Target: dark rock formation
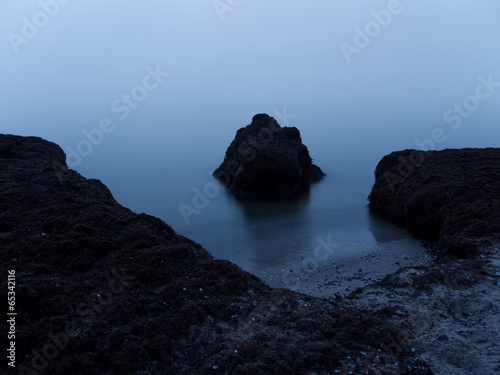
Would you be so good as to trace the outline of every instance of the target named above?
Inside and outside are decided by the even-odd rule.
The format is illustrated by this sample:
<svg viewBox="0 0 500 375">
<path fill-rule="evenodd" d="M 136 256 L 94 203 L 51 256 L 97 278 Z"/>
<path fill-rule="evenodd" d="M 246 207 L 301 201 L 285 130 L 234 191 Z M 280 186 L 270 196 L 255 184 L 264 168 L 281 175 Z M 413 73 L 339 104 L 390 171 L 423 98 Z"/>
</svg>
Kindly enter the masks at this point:
<svg viewBox="0 0 500 375">
<path fill-rule="evenodd" d="M 311 373 L 324 374 L 334 372 L 359 374 L 368 372 L 367 368 L 387 366 L 374 361 L 379 355 L 378 347 L 395 341 L 400 331 L 379 312 L 361 312 L 347 300 L 328 301 L 266 286 L 258 279 L 228 261 L 216 260 L 200 245 L 176 233 L 160 219 L 144 214 L 136 214 L 116 202 L 107 188 L 98 180 L 88 180 L 66 167 L 60 147 L 40 139 L 0 135 L 0 269 L 2 290 L 7 291 L 7 269 L 16 271 L 16 308 L 19 313 L 16 334 L 16 365 L 19 373 L 64 375 L 69 374 L 299 374 Z M 412 353 L 405 353 L 390 361 L 391 373 L 431 374 L 427 371 L 412 372 Z M 6 344 L 7 326 L 3 324 L 0 333 Z M 0 368 L 7 369 L 6 356 L 1 355 Z"/>
<path fill-rule="evenodd" d="M 287 199 L 295 196 L 308 187 L 311 182 L 320 180 L 324 175 L 320 168 L 313 164 L 307 148 L 302 142 L 299 130 L 294 127 L 281 127 L 275 119 L 265 114 L 258 114 L 253 117 L 251 124 L 238 130 L 234 139 L 228 148 L 223 162 L 212 175 L 218 179 L 238 198 L 251 199 Z"/>
<path fill-rule="evenodd" d="M 38 137 L 24 137 L 12 135 L 2 135 L 0 146 L 0 159 L 19 159 L 23 160 L 32 159 L 42 159 L 66 167 L 66 156 L 63 150 L 57 145 L 51 142 L 46 141 Z"/>
<path fill-rule="evenodd" d="M 486 149 L 449 149 L 441 151 L 422 151 L 408 150 L 392 153 L 384 157 L 377 166 L 375 173 L 376 181 L 369 197 L 371 210 L 406 228 L 412 235 L 437 242 L 443 253 L 465 257 L 476 254 L 481 248 L 488 247 L 500 240 L 500 149 L 488 148 Z"/>
</svg>

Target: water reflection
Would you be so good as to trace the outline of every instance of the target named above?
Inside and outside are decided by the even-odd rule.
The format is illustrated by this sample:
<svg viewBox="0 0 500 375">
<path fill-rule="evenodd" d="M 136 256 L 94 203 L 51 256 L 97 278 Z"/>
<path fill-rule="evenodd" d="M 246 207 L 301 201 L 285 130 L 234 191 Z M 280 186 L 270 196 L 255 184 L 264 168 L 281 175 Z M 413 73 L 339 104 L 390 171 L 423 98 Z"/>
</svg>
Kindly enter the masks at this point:
<svg viewBox="0 0 500 375">
<path fill-rule="evenodd" d="M 319 189 L 312 189 L 296 199 L 288 201 L 255 201 L 237 200 L 228 190 L 223 190 L 220 197 L 211 201 L 210 205 L 194 219 L 192 224 L 184 227 L 181 233 L 201 243 L 216 257 L 229 260 L 260 277 L 269 272 L 278 272 L 301 264 L 304 259 L 314 256 L 314 250 L 323 243 L 333 242 L 340 244 L 330 255 L 330 261 L 350 258 L 355 259 L 376 251 L 378 244 L 398 243 L 398 240 L 408 240 L 409 237 L 404 230 L 371 213 L 365 203 L 352 202 L 347 193 L 352 189 L 332 179 L 325 179 Z"/>
<path fill-rule="evenodd" d="M 244 201 L 233 198 L 233 203 L 240 208 L 244 223 L 244 240 L 253 256 L 252 263 L 257 270 L 282 265 L 301 258 L 306 253 L 310 252 L 313 235 L 308 207 L 310 198 L 310 192 L 306 191 L 299 197 L 293 200 L 283 201 Z"/>
<path fill-rule="evenodd" d="M 389 242 L 403 239 L 408 237 L 408 235 L 404 229 L 405 228 L 399 228 L 385 219 L 367 209 L 367 218 L 370 230 L 375 240 L 379 243 L 385 243 Z"/>
<path fill-rule="evenodd" d="M 235 202 L 242 210 L 247 220 L 257 219 L 266 216 L 277 216 L 289 214 L 299 214 L 306 209 L 310 201 L 310 189 L 307 189 L 298 197 L 292 200 L 267 201 L 263 200 L 239 200 L 233 197 L 232 198 Z"/>
</svg>

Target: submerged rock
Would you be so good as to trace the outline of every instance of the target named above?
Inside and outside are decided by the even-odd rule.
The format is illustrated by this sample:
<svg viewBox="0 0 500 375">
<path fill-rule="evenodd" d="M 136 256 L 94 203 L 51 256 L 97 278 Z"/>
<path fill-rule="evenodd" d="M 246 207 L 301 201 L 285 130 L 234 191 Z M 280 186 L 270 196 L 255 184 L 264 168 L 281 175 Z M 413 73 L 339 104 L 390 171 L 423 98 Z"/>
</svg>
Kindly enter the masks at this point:
<svg viewBox="0 0 500 375">
<path fill-rule="evenodd" d="M 309 187 L 310 182 L 320 180 L 324 175 L 320 168 L 313 164 L 307 148 L 302 142 L 299 130 L 295 127 L 281 127 L 274 118 L 264 114 L 257 114 L 252 118 L 252 123 L 237 131 L 235 138 L 227 149 L 224 160 L 220 166 L 214 171 L 213 176 L 223 183 L 236 197 L 248 199 L 288 199 L 296 196 Z"/>
</svg>

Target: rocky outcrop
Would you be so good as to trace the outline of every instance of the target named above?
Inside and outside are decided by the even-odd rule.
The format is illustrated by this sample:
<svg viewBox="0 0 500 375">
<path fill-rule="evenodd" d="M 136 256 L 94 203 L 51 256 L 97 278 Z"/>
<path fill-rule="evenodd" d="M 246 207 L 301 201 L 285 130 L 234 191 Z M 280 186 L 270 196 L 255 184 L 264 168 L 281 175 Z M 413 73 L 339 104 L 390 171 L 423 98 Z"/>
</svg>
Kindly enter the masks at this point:
<svg viewBox="0 0 500 375">
<path fill-rule="evenodd" d="M 19 313 L 15 343 L 18 373 L 63 375 L 70 374 L 277 374 L 332 373 L 365 373 L 372 364 L 381 344 L 394 342 L 399 331 L 378 312 L 361 312 L 346 299 L 329 301 L 268 287 L 255 277 L 227 261 L 214 259 L 202 246 L 178 234 L 160 219 L 144 214 L 136 214 L 116 202 L 107 188 L 100 181 L 87 179 L 65 166 L 59 146 L 39 139 L 0 135 L 0 274 L 4 276 L 0 282 L 1 289 L 7 292 L 7 270 L 16 270 L 16 308 Z M 413 366 L 411 353 L 391 362 L 392 368 L 405 374 Z M 0 366 L 7 369 L 7 357 L 2 355 Z M 2 328 L 2 338 L 8 336 Z"/>
<path fill-rule="evenodd" d="M 294 127 L 281 127 L 274 118 L 264 114 L 258 114 L 253 117 L 251 124 L 238 130 L 234 139 L 228 148 L 223 162 L 212 174 L 237 197 L 247 199 L 288 199 L 298 195 L 307 188 L 311 182 L 320 180 L 324 175 L 320 168 L 313 164 L 307 148 L 302 142 L 299 130 Z"/>
<path fill-rule="evenodd" d="M 63 150 L 57 145 L 38 137 L 24 137 L 13 135 L 1 135 L 0 142 L 0 159 L 19 159 L 21 160 L 36 159 L 44 160 L 53 163 L 66 167 L 66 156 Z"/>
<path fill-rule="evenodd" d="M 7 292 L 7 270 L 15 270 L 16 333 L 15 342 L 17 372 L 21 374 L 112 374 L 154 375 L 159 374 L 379 374 L 431 375 L 430 363 L 440 373 L 496 373 L 500 357 L 495 346 L 499 342 L 498 267 L 486 266 L 487 258 L 453 259 L 447 256 L 431 266 L 409 267 L 343 297 L 338 294 L 327 301 L 281 289 L 273 289 L 232 263 L 215 259 L 200 245 L 178 234 L 160 219 L 144 214 L 136 214 L 116 202 L 107 188 L 99 180 L 88 180 L 66 167 L 63 153 L 57 145 L 35 137 L 0 136 L 0 273 L 5 276 L 0 282 L 0 288 Z M 463 186 L 476 187 L 480 194 L 490 196 L 490 189 L 497 190 L 496 150 L 478 151 L 476 162 L 453 154 L 432 159 L 432 152 L 419 167 L 409 152 L 395 153 L 383 159 L 378 169 L 377 183 L 371 198 L 379 197 L 381 207 L 394 204 L 386 190 L 392 182 L 397 195 L 412 191 L 411 186 L 420 184 L 419 176 L 433 183 L 431 173 L 450 177 L 448 168 Z M 492 241 L 499 232 L 493 227 L 485 231 L 482 223 L 458 218 L 464 232 L 473 239 L 490 232 Z M 498 201 L 492 200 L 490 211 L 477 199 L 495 226 L 498 221 L 494 213 Z M 441 180 L 433 194 L 440 197 L 446 184 Z M 0 368 L 8 368 L 6 355 L 0 357 Z M 415 172 L 398 157 L 409 157 Z M 7 326 L 3 324 L 0 335 L 7 338 Z M 465 168 L 454 169 L 453 160 Z M 464 190 L 453 194 L 468 196 Z M 477 171 L 467 171 L 473 164 Z M 383 175 L 390 170 L 395 176 Z"/>
<path fill-rule="evenodd" d="M 441 151 L 425 151 L 408 150 L 390 153 L 379 162 L 375 172 L 376 181 L 369 197 L 371 210 L 399 225 L 404 226 L 412 235 L 437 242 L 443 254 L 450 254 L 462 257 L 467 257 L 478 253 L 480 249 L 491 246 L 500 240 L 500 149 L 494 148 L 484 149 L 449 149 Z"/>
</svg>

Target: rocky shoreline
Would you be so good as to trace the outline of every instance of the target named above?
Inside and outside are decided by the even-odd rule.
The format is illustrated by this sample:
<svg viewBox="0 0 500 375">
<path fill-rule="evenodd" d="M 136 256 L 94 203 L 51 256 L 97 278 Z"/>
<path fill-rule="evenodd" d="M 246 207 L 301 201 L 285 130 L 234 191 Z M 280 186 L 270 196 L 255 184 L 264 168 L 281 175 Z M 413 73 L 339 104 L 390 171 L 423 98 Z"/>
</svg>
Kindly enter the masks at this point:
<svg viewBox="0 0 500 375">
<path fill-rule="evenodd" d="M 317 298 L 283 289 L 273 289 L 232 263 L 215 259 L 200 245 L 176 233 L 161 220 L 145 214 L 136 214 L 116 202 L 111 193 L 100 181 L 86 179 L 66 166 L 64 153 L 59 146 L 39 138 L 0 135 L 0 236 L 2 287 L 7 290 L 7 270 L 16 271 L 16 306 L 18 313 L 16 337 L 16 369 L 9 369 L 5 355 L 0 359 L 0 368 L 23 374 L 345 374 L 500 374 L 499 300 L 498 224 L 500 218 L 497 191 L 500 175 L 492 174 L 498 166 L 498 150 L 476 151 L 470 151 L 473 158 L 484 162 L 479 169 L 463 154 L 459 166 L 481 175 L 461 175 L 465 184 L 481 187 L 479 179 L 487 178 L 478 194 L 471 196 L 454 191 L 453 197 L 476 197 L 463 221 L 452 220 L 460 209 L 452 199 L 428 206 L 429 199 L 441 198 L 438 182 L 451 179 L 446 173 L 456 173 L 448 164 L 435 170 L 435 163 L 448 158 L 435 153 L 430 157 L 395 185 L 396 195 L 381 180 L 387 171 L 398 171 L 400 159 L 396 153 L 384 158 L 376 169 L 377 181 L 370 197 L 372 209 L 389 205 L 385 216 L 406 226 L 395 213 L 401 210 L 403 202 L 413 202 L 405 213 L 414 214 L 419 201 L 426 210 L 437 210 L 443 222 L 439 237 L 422 236 L 439 242 L 438 260 L 430 266 L 406 267 L 376 283 L 356 290 L 347 297 Z M 488 201 L 487 219 L 493 224 L 486 226 L 481 220 Z M 412 234 L 426 233 L 419 226 L 411 225 Z M 417 191 L 419 199 L 411 201 L 406 194 Z M 425 189 L 434 178 L 438 179 L 434 189 Z M 2 343 L 6 343 L 7 333 L 2 325 Z"/>
<path fill-rule="evenodd" d="M 435 250 L 437 260 L 433 265 L 426 267 L 407 267 L 385 278 L 381 283 L 358 290 L 361 303 L 369 303 L 368 310 L 377 305 L 392 309 L 394 320 L 400 319 L 400 327 L 405 327 L 411 340 L 406 342 L 406 346 L 418 353 L 417 357 L 431 365 L 436 374 L 500 374 L 500 289 L 498 284 L 500 266 L 500 148 L 480 149 L 450 149 L 439 151 L 426 151 L 406 150 L 392 153 L 381 160 L 375 171 L 376 180 L 369 198 L 371 210 L 396 224 L 404 227 L 414 236 L 429 241 L 428 245 Z"/>
<path fill-rule="evenodd" d="M 463 257 L 477 255 L 483 249 L 492 247 L 500 242 L 500 149 L 487 148 L 485 149 L 449 149 L 441 151 L 423 151 L 409 150 L 394 152 L 384 157 L 377 166 L 375 173 L 376 180 L 369 198 L 371 210 L 393 222 L 406 228 L 410 234 L 423 239 L 436 242 L 443 256 L 447 254 Z"/>
</svg>

